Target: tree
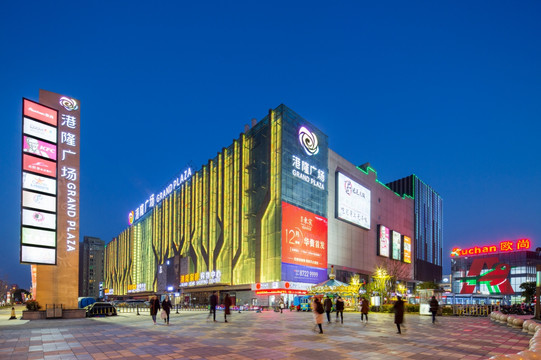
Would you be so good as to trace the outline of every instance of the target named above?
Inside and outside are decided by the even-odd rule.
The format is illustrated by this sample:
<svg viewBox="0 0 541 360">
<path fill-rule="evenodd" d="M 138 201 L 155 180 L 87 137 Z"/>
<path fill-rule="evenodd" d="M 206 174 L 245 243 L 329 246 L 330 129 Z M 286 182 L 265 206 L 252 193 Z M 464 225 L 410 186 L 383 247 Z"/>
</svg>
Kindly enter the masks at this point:
<svg viewBox="0 0 541 360">
<path fill-rule="evenodd" d="M 522 293 L 522 295 L 525 299 L 526 304 L 527 303 L 532 303 L 535 297 L 536 291 L 536 282 L 531 281 L 533 282 L 525 282 L 520 285 L 520 288 L 524 290 Z"/>
<path fill-rule="evenodd" d="M 397 282 L 400 281 L 407 281 L 413 278 L 412 273 L 412 268 L 411 264 L 407 264 L 400 261 L 393 260 L 389 258 L 379 258 L 378 263 L 376 269 L 376 273 L 380 269 L 384 270 L 388 277 L 386 281 L 387 281 L 387 285 L 386 292 L 396 292 Z"/>
</svg>

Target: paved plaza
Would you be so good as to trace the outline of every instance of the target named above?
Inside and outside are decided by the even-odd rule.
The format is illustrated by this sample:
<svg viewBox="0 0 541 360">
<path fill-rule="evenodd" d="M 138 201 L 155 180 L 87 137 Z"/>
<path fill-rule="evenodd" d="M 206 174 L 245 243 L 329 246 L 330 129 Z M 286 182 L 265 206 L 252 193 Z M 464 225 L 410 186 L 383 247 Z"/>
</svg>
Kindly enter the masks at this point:
<svg viewBox="0 0 541 360">
<path fill-rule="evenodd" d="M 515 353 L 527 349 L 530 336 L 520 330 L 492 322 L 487 318 L 465 317 L 438 317 L 436 324 L 432 324 L 429 316 L 407 315 L 404 334 L 397 335 L 392 314 L 369 313 L 370 320 L 367 325 L 361 323 L 359 313 L 344 313 L 344 325 L 335 323 L 323 325 L 324 334 L 314 333 L 312 314 L 286 311 L 282 314 L 274 311 L 233 313 L 230 322 L 223 323 L 223 312 L 217 312 L 218 322 L 208 321 L 206 311 L 181 311 L 179 315 L 172 311 L 170 325 L 161 324 L 153 325 L 150 315 L 123 314 L 113 317 L 63 320 L 8 320 L 10 312 L 2 311 L 0 315 L 0 359 L 223 359 L 392 359 L 396 358 L 419 359 L 486 359 L 493 355 Z"/>
</svg>

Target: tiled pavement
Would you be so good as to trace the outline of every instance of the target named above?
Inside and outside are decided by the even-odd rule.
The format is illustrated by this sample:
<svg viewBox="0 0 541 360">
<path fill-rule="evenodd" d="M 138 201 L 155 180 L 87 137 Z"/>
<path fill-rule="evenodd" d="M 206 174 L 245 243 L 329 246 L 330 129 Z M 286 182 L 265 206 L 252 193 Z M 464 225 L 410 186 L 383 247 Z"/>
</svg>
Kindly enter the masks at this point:
<svg viewBox="0 0 541 360">
<path fill-rule="evenodd" d="M 487 318 L 463 317 L 438 317 L 437 324 L 432 324 L 430 317 L 406 315 L 406 331 L 401 335 L 397 335 L 392 314 L 369 313 L 370 320 L 367 325 L 362 324 L 358 313 L 344 313 L 344 324 L 324 324 L 324 334 L 320 335 L 312 331 L 313 323 L 311 314 L 286 311 L 282 314 L 274 312 L 232 314 L 230 323 L 223 323 L 223 313 L 218 312 L 217 317 L 220 321 L 216 323 L 207 320 L 207 314 L 202 312 L 190 312 L 172 313 L 170 325 L 153 325 L 149 315 L 121 314 L 115 317 L 86 319 L 21 321 L 0 319 L 0 359 L 221 359 L 389 359 L 394 358 L 421 359 L 486 359 L 495 354 L 517 353 L 527 348 L 530 336 L 520 330 L 492 322 Z"/>
</svg>

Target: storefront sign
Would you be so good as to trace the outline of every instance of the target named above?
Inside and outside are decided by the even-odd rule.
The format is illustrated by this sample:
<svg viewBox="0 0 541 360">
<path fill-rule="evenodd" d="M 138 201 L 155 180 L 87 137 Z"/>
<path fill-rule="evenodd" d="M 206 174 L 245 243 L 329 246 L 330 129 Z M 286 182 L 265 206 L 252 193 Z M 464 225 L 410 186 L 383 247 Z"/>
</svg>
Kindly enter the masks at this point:
<svg viewBox="0 0 541 360">
<path fill-rule="evenodd" d="M 221 281 L 221 273 L 220 269 L 215 271 L 210 271 L 206 272 L 194 273 L 183 275 L 181 275 L 180 283 L 180 287 L 187 287 L 208 285 L 220 283 Z"/>
<path fill-rule="evenodd" d="M 483 255 L 497 253 L 503 253 L 527 250 L 532 247 L 531 243 L 529 239 L 524 238 L 512 241 L 503 241 L 498 244 L 482 246 L 475 246 L 470 248 L 462 249 L 457 247 L 453 249 L 451 253 L 451 257 L 472 256 L 479 255 Z"/>
<path fill-rule="evenodd" d="M 129 225 L 131 225 L 145 214 L 149 210 L 159 203 L 168 196 L 175 190 L 178 188 L 192 176 L 192 169 L 189 167 L 177 176 L 161 191 L 157 195 L 153 194 L 133 211 L 128 214 Z"/>
</svg>

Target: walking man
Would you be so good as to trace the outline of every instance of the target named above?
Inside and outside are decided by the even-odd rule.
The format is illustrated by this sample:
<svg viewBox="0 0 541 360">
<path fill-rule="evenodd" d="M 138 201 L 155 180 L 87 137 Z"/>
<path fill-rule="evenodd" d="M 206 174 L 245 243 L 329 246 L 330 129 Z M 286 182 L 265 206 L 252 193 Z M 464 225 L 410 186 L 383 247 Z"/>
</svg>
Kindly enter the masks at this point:
<svg viewBox="0 0 541 360">
<path fill-rule="evenodd" d="M 439 308 L 439 304 L 435 296 L 432 296 L 432 297 L 429 303 L 430 309 L 431 314 L 432 312 L 432 323 L 435 323 L 436 319 L 436 316 Z"/>
<path fill-rule="evenodd" d="M 397 300 L 394 305 L 395 319 L 395 323 L 397 327 L 397 334 L 401 334 L 401 330 L 400 326 L 403 322 L 404 312 L 404 301 L 402 301 L 400 296 L 397 296 Z"/>
<path fill-rule="evenodd" d="M 216 308 L 218 301 L 216 291 L 213 291 L 213 292 L 209 299 L 210 308 L 210 312 L 208 317 L 209 319 L 212 313 L 213 316 L 213 321 L 216 322 Z"/>
<path fill-rule="evenodd" d="M 343 323 L 343 318 L 344 302 L 340 295 L 339 297 L 338 295 L 335 306 L 336 306 L 336 322 L 338 322 L 338 319 L 340 313 L 340 318 L 342 325 Z"/>
<path fill-rule="evenodd" d="M 331 300 L 329 295 L 328 294 L 324 301 L 323 305 L 327 316 L 328 321 L 329 325 L 331 323 L 331 319 L 330 314 L 332 310 L 332 300 Z"/>
</svg>

